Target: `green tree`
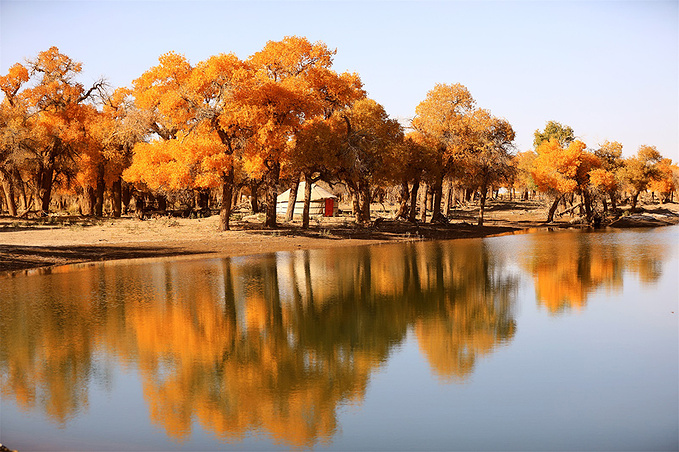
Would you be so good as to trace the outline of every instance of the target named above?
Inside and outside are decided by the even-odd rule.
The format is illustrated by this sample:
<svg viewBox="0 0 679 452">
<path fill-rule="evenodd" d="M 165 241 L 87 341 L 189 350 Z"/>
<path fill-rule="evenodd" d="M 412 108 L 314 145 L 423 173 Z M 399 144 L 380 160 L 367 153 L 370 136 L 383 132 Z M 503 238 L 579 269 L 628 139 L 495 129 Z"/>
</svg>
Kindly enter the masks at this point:
<svg viewBox="0 0 679 452">
<path fill-rule="evenodd" d="M 536 130 L 534 133 L 534 147 L 536 148 L 544 142 L 554 139 L 562 146 L 566 146 L 575 140 L 573 129 L 571 127 L 552 120 L 547 122 L 543 132 Z"/>
</svg>

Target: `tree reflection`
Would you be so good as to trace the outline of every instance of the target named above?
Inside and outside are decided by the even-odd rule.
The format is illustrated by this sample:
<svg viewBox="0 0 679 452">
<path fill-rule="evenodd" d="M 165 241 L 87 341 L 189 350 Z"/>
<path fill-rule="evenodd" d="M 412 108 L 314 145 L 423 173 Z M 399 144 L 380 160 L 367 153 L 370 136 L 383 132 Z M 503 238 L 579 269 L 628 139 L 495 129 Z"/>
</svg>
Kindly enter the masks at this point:
<svg viewBox="0 0 679 452">
<path fill-rule="evenodd" d="M 512 311 L 519 279 L 500 264 L 486 241 L 466 240 L 449 243 L 425 242 L 398 245 L 297 252 L 255 257 L 133 265 L 106 265 L 87 270 L 66 267 L 63 273 L 31 277 L 30 285 L 21 278 L 2 280 L 2 331 L 13 331 L 0 342 L 1 393 L 27 409 L 39 409 L 61 424 L 87 407 L 90 384 L 107 384 L 113 365 L 133 366 L 140 372 L 150 420 L 178 442 L 188 438 L 196 422 L 222 440 L 237 440 L 252 434 L 268 434 L 273 441 L 303 448 L 330 441 L 338 429 L 337 410 L 340 405 L 363 402 L 371 376 L 412 331 L 435 376 L 444 381 L 466 381 L 480 360 L 514 337 L 516 327 Z M 643 281 L 656 279 L 663 255 L 647 252 L 643 258 L 619 245 L 588 243 L 567 233 L 555 240 L 532 243 L 536 258 L 525 258 L 523 264 L 534 276 L 540 302 L 552 312 L 583 304 L 587 294 L 596 287 L 619 288 L 624 268 L 641 273 Z"/>
<path fill-rule="evenodd" d="M 21 408 L 28 410 L 38 407 L 57 423 L 62 424 L 88 406 L 88 387 L 93 377 L 98 376 L 100 381 L 105 383 L 108 372 L 107 363 L 101 360 L 95 362 L 94 350 L 97 337 L 95 324 L 106 315 L 108 307 L 97 299 L 85 303 L 80 294 L 96 292 L 97 279 L 78 273 L 67 279 L 49 277 L 43 280 L 43 287 L 28 285 L 21 279 L 5 281 L 1 306 L 0 328 L 3 332 L 0 344 L 1 393 L 3 397 L 13 397 Z M 13 298 L 15 293 L 22 293 L 21 297 Z M 47 299 L 46 293 L 55 294 Z"/>
<path fill-rule="evenodd" d="M 544 235 L 530 235 L 530 251 L 522 254 L 522 266 L 533 275 L 538 304 L 542 306 L 552 315 L 572 310 L 579 310 L 584 307 L 590 294 L 601 288 L 611 291 L 622 291 L 624 272 L 634 272 L 644 284 L 652 283 L 658 280 L 661 275 L 662 261 L 667 258 L 668 250 L 657 244 L 649 243 L 628 243 L 622 240 L 616 241 L 600 240 L 600 236 L 595 233 L 590 234 L 579 232 L 562 232 L 552 235 L 546 240 Z"/>
<path fill-rule="evenodd" d="M 435 283 L 436 303 L 425 303 L 430 308 L 415 321 L 415 330 L 422 351 L 429 361 L 435 374 L 442 380 L 465 380 L 473 371 L 477 357 L 491 353 L 498 345 L 512 340 L 515 330 L 515 323 L 511 311 L 516 295 L 517 282 L 515 276 L 503 275 L 486 250 L 484 241 L 464 241 L 451 252 L 451 248 L 435 245 L 434 260 L 428 262 L 436 272 Z"/>
</svg>

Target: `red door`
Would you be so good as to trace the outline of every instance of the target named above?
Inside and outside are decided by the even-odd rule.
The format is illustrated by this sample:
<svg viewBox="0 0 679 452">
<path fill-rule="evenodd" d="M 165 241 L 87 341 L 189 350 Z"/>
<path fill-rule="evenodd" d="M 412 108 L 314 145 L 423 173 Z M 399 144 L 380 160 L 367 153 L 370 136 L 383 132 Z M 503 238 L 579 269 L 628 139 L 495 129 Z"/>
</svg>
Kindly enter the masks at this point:
<svg viewBox="0 0 679 452">
<path fill-rule="evenodd" d="M 332 198 L 327 198 L 325 201 L 325 208 L 324 215 L 325 217 L 329 217 L 333 216 L 334 208 L 334 199 Z"/>
</svg>

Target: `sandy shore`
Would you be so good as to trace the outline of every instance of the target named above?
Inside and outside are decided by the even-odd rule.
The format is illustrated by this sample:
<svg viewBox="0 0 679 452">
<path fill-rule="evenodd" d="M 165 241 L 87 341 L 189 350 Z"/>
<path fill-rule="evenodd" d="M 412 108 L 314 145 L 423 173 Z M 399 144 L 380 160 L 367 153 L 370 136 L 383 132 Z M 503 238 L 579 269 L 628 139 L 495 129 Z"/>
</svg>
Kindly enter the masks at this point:
<svg viewBox="0 0 679 452">
<path fill-rule="evenodd" d="M 491 204 L 488 209 L 484 227 L 475 225 L 476 209 L 456 209 L 449 224 L 411 224 L 386 218 L 378 220 L 369 227 L 357 227 L 350 217 L 326 218 L 313 222 L 309 230 L 302 230 L 298 222 L 282 223 L 278 229 L 264 229 L 260 217 L 248 217 L 232 223 L 232 230 L 223 232 L 217 231 L 218 217 L 188 219 L 163 217 L 141 221 L 135 218 L 97 219 L 58 217 L 28 220 L 0 216 L 0 276 L 19 274 L 29 269 L 75 263 L 120 259 L 173 256 L 192 254 L 218 254 L 226 256 L 252 255 L 276 251 L 285 251 L 375 244 L 383 242 L 481 237 L 513 232 L 528 228 L 573 226 L 569 216 L 548 225 L 543 223 L 546 213 L 545 206 L 531 202 L 506 202 Z M 637 225 L 644 220 L 675 224 L 679 222 L 679 207 L 673 204 L 646 206 L 645 214 L 626 222 L 625 227 Z"/>
</svg>

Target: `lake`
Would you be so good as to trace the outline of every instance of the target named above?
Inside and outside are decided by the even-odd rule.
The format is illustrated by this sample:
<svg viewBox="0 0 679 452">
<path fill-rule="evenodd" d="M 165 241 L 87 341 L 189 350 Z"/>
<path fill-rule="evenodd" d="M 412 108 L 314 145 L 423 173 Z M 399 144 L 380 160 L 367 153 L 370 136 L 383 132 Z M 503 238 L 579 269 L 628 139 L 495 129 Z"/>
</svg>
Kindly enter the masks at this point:
<svg viewBox="0 0 679 452">
<path fill-rule="evenodd" d="M 0 278 L 0 363 L 1 381 L 0 442 L 17 450 L 269 450 L 274 449 L 365 450 L 677 450 L 679 446 L 679 226 L 610 232 L 546 231 L 490 238 L 275 253 L 249 257 L 156 259 L 58 267 L 34 274 Z"/>
</svg>

